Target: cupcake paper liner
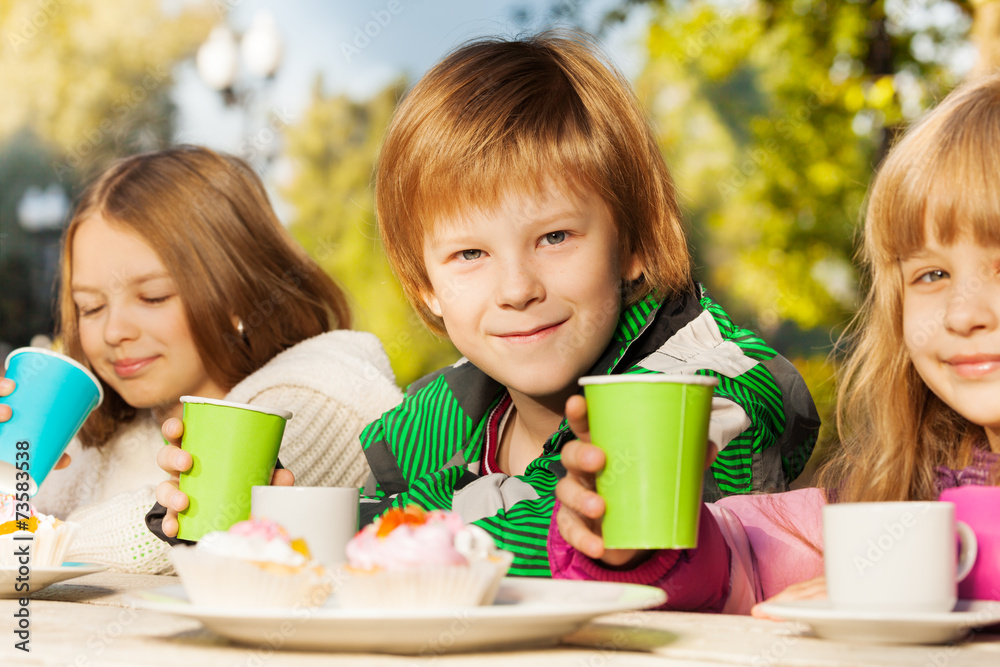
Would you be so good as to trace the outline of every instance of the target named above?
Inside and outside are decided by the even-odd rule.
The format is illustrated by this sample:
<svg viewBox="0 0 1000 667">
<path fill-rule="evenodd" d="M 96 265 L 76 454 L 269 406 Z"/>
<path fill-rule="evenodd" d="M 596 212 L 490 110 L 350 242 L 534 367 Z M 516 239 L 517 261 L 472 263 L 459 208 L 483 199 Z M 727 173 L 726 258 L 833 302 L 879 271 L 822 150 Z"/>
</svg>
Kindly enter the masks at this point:
<svg viewBox="0 0 1000 667">
<path fill-rule="evenodd" d="M 330 578 L 322 566 L 311 564 L 299 568 L 273 563 L 261 563 L 196 551 L 196 547 L 176 546 L 170 552 L 171 559 L 191 602 L 197 605 L 212 606 L 233 606 L 249 608 L 268 608 L 315 607 L 323 604 L 331 592 Z"/>
<path fill-rule="evenodd" d="M 69 548 L 79 529 L 77 524 L 64 522 L 50 530 L 43 530 L 33 533 L 26 531 L 17 531 L 0 537 L 0 567 L 9 568 L 21 565 L 14 544 L 27 544 L 28 542 L 20 540 L 15 541 L 14 538 L 33 536 L 29 552 L 31 556 L 30 567 L 35 568 L 55 567 L 61 565 Z"/>
<path fill-rule="evenodd" d="M 370 608 L 441 608 L 479 606 L 492 604 L 502 579 L 512 562 L 512 553 L 499 552 L 493 557 L 462 566 L 430 566 L 407 570 L 380 570 L 368 571 L 345 567 L 343 580 L 337 592 L 337 598 L 341 607 L 359 609 Z"/>
</svg>

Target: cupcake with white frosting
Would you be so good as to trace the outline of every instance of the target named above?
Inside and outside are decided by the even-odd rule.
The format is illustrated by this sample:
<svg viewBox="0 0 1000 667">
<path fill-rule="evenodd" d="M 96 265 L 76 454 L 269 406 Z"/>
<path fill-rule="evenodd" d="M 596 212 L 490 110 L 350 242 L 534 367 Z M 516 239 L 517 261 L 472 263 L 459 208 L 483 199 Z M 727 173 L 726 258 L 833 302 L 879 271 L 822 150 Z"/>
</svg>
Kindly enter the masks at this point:
<svg viewBox="0 0 1000 667">
<path fill-rule="evenodd" d="M 273 607 L 311 607 L 323 604 L 331 592 L 330 578 L 324 567 L 310 557 L 307 546 L 300 540 L 294 540 L 281 525 L 266 519 L 252 519 L 234 524 L 229 530 L 207 533 L 196 545 L 173 547 L 171 558 L 190 600 L 196 605 L 258 608 Z"/>
<path fill-rule="evenodd" d="M 465 524 L 457 513 L 438 511 L 427 512 L 414 504 L 403 509 L 393 508 L 362 530 L 347 544 L 346 554 L 348 561 L 338 593 L 338 602 L 345 608 L 426 608 L 479 606 L 492 604 L 501 580 L 509 568 L 513 557 L 511 553 L 498 550 L 489 534 L 477 526 Z"/>
<path fill-rule="evenodd" d="M 0 567 L 6 568 L 17 567 L 26 563 L 21 562 L 21 547 L 28 545 L 29 563 L 32 568 L 56 567 L 62 564 L 78 528 L 76 524 L 62 521 L 56 517 L 38 512 L 33 505 L 25 501 L 18 501 L 15 494 L 0 493 Z"/>
</svg>

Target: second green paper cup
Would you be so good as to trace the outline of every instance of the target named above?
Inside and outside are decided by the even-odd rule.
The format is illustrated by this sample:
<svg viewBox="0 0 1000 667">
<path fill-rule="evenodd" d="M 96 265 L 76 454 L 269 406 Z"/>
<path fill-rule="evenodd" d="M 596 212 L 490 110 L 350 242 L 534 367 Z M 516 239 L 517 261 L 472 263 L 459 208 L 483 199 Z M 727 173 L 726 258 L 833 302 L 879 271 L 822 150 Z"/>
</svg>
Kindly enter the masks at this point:
<svg viewBox="0 0 1000 667">
<path fill-rule="evenodd" d="M 180 399 L 183 404 L 183 426 L 182 449 L 190 453 L 194 462 L 190 470 L 180 475 L 179 489 L 189 496 L 189 507 L 178 515 L 178 538 L 196 541 L 209 532 L 224 530 L 250 516 L 252 487 L 270 484 L 286 423 L 293 413 L 287 411 L 193 396 L 185 396 Z"/>
<path fill-rule="evenodd" d="M 690 375 L 627 374 L 608 376 L 590 376 L 579 379 L 585 393 L 592 442 L 606 453 L 606 466 L 596 479 L 597 491 L 605 501 L 606 510 L 602 525 L 605 547 L 627 549 L 696 548 L 711 403 L 717 380 L 710 377 Z"/>
</svg>

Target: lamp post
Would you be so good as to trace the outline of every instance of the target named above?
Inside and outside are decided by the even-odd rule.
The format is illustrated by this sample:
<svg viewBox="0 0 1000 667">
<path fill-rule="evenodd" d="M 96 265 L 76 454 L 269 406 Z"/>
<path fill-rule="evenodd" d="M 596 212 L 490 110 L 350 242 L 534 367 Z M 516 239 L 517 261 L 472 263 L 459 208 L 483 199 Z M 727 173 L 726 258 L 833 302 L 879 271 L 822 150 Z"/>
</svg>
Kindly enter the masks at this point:
<svg viewBox="0 0 1000 667">
<path fill-rule="evenodd" d="M 205 42 L 200 46 L 196 55 L 196 68 L 204 83 L 221 94 L 226 106 L 240 105 L 244 115 L 241 151 L 248 160 L 261 148 L 257 144 L 269 142 L 254 141 L 251 136 L 250 125 L 259 105 L 255 99 L 255 90 L 272 83 L 281 64 L 283 47 L 280 33 L 273 15 L 265 10 L 258 10 L 252 18 L 250 27 L 239 36 L 226 23 L 215 27 Z M 242 66 L 245 71 L 260 83 L 238 77 Z M 264 151 L 265 164 L 271 160 L 270 151 Z M 274 138 L 270 131 L 267 136 Z"/>
<path fill-rule="evenodd" d="M 21 232 L 24 256 L 31 259 L 24 266 L 25 271 L 14 284 L 5 283 L 2 289 L 4 298 L 20 304 L 23 321 L 6 323 L 8 327 L 19 328 L 21 336 L 34 335 L 51 332 L 53 325 L 51 313 L 52 286 L 55 284 L 59 269 L 60 237 L 72 204 L 65 190 L 58 183 L 50 183 L 44 187 L 32 185 L 25 190 L 18 201 L 16 213 Z M 31 343 L 48 344 L 39 339 Z"/>
</svg>

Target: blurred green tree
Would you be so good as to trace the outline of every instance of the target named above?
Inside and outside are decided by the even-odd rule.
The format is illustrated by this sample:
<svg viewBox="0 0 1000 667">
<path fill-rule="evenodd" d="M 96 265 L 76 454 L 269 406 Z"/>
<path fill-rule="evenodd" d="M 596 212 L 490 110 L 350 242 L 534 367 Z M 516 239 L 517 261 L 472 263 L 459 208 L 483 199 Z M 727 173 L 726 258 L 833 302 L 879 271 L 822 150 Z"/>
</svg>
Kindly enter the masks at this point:
<svg viewBox="0 0 1000 667">
<path fill-rule="evenodd" d="M 829 356 L 834 338 L 856 309 L 861 277 L 854 264 L 855 241 L 867 188 L 876 167 L 900 129 L 953 87 L 972 59 L 968 40 L 973 22 L 988 13 L 960 0 L 625 0 L 605 17 L 608 24 L 622 20 L 640 7 L 649 13 L 648 59 L 634 84 L 654 119 L 662 149 L 678 185 L 692 237 L 699 276 L 738 319 L 746 321 L 795 362 L 813 392 L 827 428 L 823 440 L 833 440 L 834 359 Z"/>
<path fill-rule="evenodd" d="M 174 134 L 174 107 L 170 97 L 174 65 L 191 54 L 220 15 L 209 3 L 165 3 L 158 0 L 139 0 L 125 4 L 111 0 L 84 2 L 15 0 L 0 3 L 0 88 L 5 93 L 0 109 L 0 282 L 3 286 L 3 302 L 0 306 L 0 344 L 26 345 L 33 334 L 53 333 L 52 294 L 59 248 L 60 219 L 46 229 L 27 229 L 20 224 L 18 206 L 27 191 L 61 191 L 71 200 L 83 183 L 117 156 L 169 146 Z"/>
<path fill-rule="evenodd" d="M 961 5 L 949 2 L 869 2 L 794 0 L 732 3 L 699 1 L 656 4 L 647 40 L 649 60 L 635 83 L 655 118 L 660 138 L 686 204 L 703 277 L 738 315 L 753 320 L 763 334 L 773 336 L 784 321 L 806 330 L 841 326 L 855 309 L 858 280 L 852 261 L 854 236 L 870 176 L 903 122 L 916 116 L 957 81 L 948 66 L 964 46 L 969 23 Z M 953 8 L 944 22 L 935 6 Z"/>
<path fill-rule="evenodd" d="M 139 150 L 149 150 L 169 145 L 173 132 L 173 105 L 169 97 L 175 64 L 192 54 L 214 23 L 221 18 L 209 3 L 165 3 L 159 0 L 136 0 L 125 5 L 113 0 L 94 0 L 90 2 L 43 2 L 17 0 L 0 4 L 0 35 L 4 35 L 0 59 L 0 89 L 9 92 L 0 108 L 0 142 L 26 128 L 50 145 L 55 156 L 51 166 L 57 178 L 80 179 L 80 173 L 102 168 L 108 159 Z"/>
<path fill-rule="evenodd" d="M 459 355 L 452 345 L 429 332 L 407 302 L 386 260 L 375 224 L 372 179 L 376 151 L 403 89 L 402 84 L 390 86 L 366 102 L 356 102 L 343 95 L 325 95 L 321 78 L 317 77 L 310 102 L 300 122 L 286 130 L 286 155 L 294 164 L 294 175 L 281 194 L 295 210 L 290 226 L 292 233 L 319 264 L 343 286 L 351 296 L 356 328 L 373 332 L 381 339 L 388 353 L 399 384 L 405 386 L 421 376 L 455 361 Z"/>
</svg>

